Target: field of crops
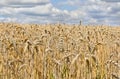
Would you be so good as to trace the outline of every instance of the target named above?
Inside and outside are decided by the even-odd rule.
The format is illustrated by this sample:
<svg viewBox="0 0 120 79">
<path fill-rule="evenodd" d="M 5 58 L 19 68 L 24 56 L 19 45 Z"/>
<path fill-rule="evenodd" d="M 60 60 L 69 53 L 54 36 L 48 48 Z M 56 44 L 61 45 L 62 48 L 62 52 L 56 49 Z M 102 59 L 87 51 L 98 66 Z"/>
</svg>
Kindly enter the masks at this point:
<svg viewBox="0 0 120 79">
<path fill-rule="evenodd" d="M 91 26 L 77 25 L 57 24 L 45 24 L 41 25 L 33 24 L 25 24 L 5 23 L 0 23 L 0 79 L 120 79 L 120 27 L 100 26 Z"/>
</svg>

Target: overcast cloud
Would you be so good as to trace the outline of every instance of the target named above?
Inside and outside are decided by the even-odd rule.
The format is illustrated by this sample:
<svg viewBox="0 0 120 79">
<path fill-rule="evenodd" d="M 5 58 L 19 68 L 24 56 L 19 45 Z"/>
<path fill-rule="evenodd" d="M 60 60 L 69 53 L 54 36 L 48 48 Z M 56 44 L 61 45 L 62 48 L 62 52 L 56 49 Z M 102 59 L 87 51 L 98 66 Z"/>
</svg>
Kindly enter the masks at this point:
<svg viewBox="0 0 120 79">
<path fill-rule="evenodd" d="M 79 23 L 79 22 L 81 19 L 84 24 L 99 24 L 116 25 L 120 25 L 120 0 L 73 0 L 75 1 L 71 0 L 1 0 L 0 5 L 0 21 L 3 22 L 11 22 L 28 23 L 55 23 L 59 22 L 66 23 Z"/>
</svg>

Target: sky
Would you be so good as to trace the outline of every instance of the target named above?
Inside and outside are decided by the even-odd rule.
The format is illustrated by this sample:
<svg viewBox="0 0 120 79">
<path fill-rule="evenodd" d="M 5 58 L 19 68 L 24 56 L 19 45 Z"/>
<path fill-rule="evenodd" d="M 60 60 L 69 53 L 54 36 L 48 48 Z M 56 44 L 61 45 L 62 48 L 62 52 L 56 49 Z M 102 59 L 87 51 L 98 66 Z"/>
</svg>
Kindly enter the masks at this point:
<svg viewBox="0 0 120 79">
<path fill-rule="evenodd" d="M 120 25 L 120 0 L 1 0 L 0 3 L 0 22 L 9 22 L 26 23 L 33 23 L 37 24 L 50 23 L 61 23 L 78 24 L 81 20 L 83 24 L 93 24 L 116 25 Z"/>
</svg>

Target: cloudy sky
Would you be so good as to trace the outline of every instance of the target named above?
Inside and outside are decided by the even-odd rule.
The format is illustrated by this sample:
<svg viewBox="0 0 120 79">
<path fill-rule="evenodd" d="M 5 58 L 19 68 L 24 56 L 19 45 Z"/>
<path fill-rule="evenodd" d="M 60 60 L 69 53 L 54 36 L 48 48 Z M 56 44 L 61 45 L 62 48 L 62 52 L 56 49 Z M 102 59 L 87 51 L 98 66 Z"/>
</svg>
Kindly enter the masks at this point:
<svg viewBox="0 0 120 79">
<path fill-rule="evenodd" d="M 116 25 L 120 25 L 120 0 L 0 0 L 0 22 L 10 22 L 27 23 L 55 23 L 59 22 L 64 23 L 71 23 L 76 24 L 74 23 L 79 23 L 80 19 L 84 24 L 99 24 Z"/>
</svg>

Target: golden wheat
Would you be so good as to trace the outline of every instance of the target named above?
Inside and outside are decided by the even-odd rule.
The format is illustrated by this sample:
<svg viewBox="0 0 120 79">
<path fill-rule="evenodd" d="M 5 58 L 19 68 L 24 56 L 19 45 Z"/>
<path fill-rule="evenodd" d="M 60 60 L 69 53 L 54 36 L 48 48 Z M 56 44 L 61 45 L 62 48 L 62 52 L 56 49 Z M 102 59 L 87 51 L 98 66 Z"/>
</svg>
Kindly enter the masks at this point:
<svg viewBox="0 0 120 79">
<path fill-rule="evenodd" d="M 96 26 L 88 25 L 90 26 L 78 25 L 56 24 L 45 24 L 41 25 L 33 24 L 28 24 L 6 23 L 0 23 L 0 79 L 119 79 L 120 77 L 120 27 L 100 26 Z"/>
</svg>

